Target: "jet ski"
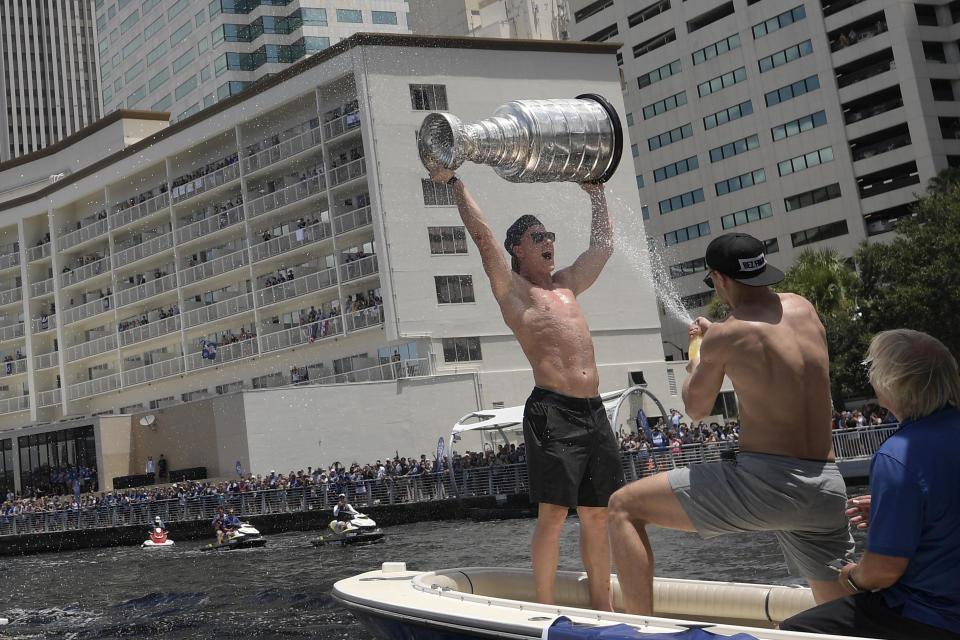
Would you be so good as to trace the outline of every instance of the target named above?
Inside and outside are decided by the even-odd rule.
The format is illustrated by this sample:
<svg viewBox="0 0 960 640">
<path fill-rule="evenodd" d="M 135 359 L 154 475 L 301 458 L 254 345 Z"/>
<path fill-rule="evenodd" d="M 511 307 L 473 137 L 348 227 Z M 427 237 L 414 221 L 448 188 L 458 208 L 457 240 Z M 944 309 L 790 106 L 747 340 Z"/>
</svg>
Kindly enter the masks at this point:
<svg viewBox="0 0 960 640">
<path fill-rule="evenodd" d="M 229 550 L 261 547 L 265 545 L 267 540 L 261 536 L 260 532 L 254 527 L 248 523 L 242 523 L 240 527 L 232 531 L 228 536 L 226 541 L 220 544 L 214 543 L 210 543 L 200 549 L 203 551 L 212 550 Z"/>
<path fill-rule="evenodd" d="M 146 549 L 165 548 L 173 547 L 175 543 L 169 539 L 166 532 L 163 528 L 158 526 L 153 528 L 149 534 L 149 538 L 142 543 L 141 547 Z"/>
<path fill-rule="evenodd" d="M 373 519 L 363 513 L 357 513 L 352 519 L 341 526 L 341 522 L 335 519 L 330 522 L 325 533 L 312 541 L 313 546 L 360 544 L 372 543 L 382 540 L 384 535 Z"/>
</svg>

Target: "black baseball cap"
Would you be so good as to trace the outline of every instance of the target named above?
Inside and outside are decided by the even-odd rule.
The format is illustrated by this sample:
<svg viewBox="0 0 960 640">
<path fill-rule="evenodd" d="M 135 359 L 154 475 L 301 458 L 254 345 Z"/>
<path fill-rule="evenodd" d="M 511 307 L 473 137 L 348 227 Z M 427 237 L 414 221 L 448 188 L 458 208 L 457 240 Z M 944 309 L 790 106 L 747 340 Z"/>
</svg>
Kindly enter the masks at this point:
<svg viewBox="0 0 960 640">
<path fill-rule="evenodd" d="M 767 286 L 775 284 L 783 280 L 785 276 L 782 271 L 767 263 L 764 252 L 764 244 L 759 240 L 747 234 L 739 233 L 728 233 L 720 236 L 711 241 L 707 248 L 705 259 L 708 267 L 729 277 L 740 283 L 750 286 Z"/>
</svg>

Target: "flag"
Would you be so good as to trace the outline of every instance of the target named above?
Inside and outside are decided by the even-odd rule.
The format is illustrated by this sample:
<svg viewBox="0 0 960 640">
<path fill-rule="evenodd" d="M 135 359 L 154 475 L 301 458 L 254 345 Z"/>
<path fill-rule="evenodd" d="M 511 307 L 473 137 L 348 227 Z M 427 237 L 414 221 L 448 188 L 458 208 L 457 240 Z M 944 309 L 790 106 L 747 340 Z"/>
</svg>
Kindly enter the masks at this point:
<svg viewBox="0 0 960 640">
<path fill-rule="evenodd" d="M 217 344 L 211 341 L 209 341 L 204 344 L 202 351 L 202 358 L 213 360 L 216 358 L 217 352 Z"/>
<path fill-rule="evenodd" d="M 304 239 L 304 229 L 300 228 L 298 228 L 296 232 L 296 240 L 301 243 Z"/>
<path fill-rule="evenodd" d="M 649 440 L 651 436 L 651 433 L 647 417 L 645 413 L 642 408 L 638 412 L 637 416 L 638 434 L 642 433 L 645 439 Z"/>
</svg>

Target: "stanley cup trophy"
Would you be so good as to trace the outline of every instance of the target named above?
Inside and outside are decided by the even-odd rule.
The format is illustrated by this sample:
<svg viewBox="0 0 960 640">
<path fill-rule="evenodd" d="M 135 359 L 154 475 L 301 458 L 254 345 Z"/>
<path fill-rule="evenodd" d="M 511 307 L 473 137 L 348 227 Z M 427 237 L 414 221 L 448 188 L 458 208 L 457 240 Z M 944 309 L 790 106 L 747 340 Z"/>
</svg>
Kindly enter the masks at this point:
<svg viewBox="0 0 960 640">
<path fill-rule="evenodd" d="M 467 160 L 493 166 L 496 173 L 510 182 L 547 182 L 566 181 L 603 183 L 611 177 L 619 164 L 623 146 L 622 126 L 615 110 L 602 96 L 584 93 L 575 99 L 517 100 L 500 106 L 491 117 L 472 123 L 464 123 L 451 113 L 431 113 L 424 120 L 419 133 L 418 145 L 421 161 L 428 170 L 443 167 L 455 170 Z"/>
</svg>

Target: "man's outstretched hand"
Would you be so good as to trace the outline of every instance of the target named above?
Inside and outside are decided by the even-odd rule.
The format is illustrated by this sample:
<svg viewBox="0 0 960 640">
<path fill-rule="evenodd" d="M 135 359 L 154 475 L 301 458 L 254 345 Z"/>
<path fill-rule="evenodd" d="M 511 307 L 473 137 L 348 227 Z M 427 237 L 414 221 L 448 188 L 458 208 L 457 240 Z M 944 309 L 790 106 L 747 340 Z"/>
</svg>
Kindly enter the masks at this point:
<svg viewBox="0 0 960 640">
<path fill-rule="evenodd" d="M 871 505 L 871 495 L 865 495 L 849 499 L 847 502 L 848 507 L 845 512 L 852 524 L 855 524 L 858 529 L 865 530 L 869 528 L 870 513 Z"/>
<path fill-rule="evenodd" d="M 430 171 L 430 178 L 433 182 L 440 183 L 445 183 L 456 174 L 454 171 L 445 167 L 438 167 Z"/>
</svg>

